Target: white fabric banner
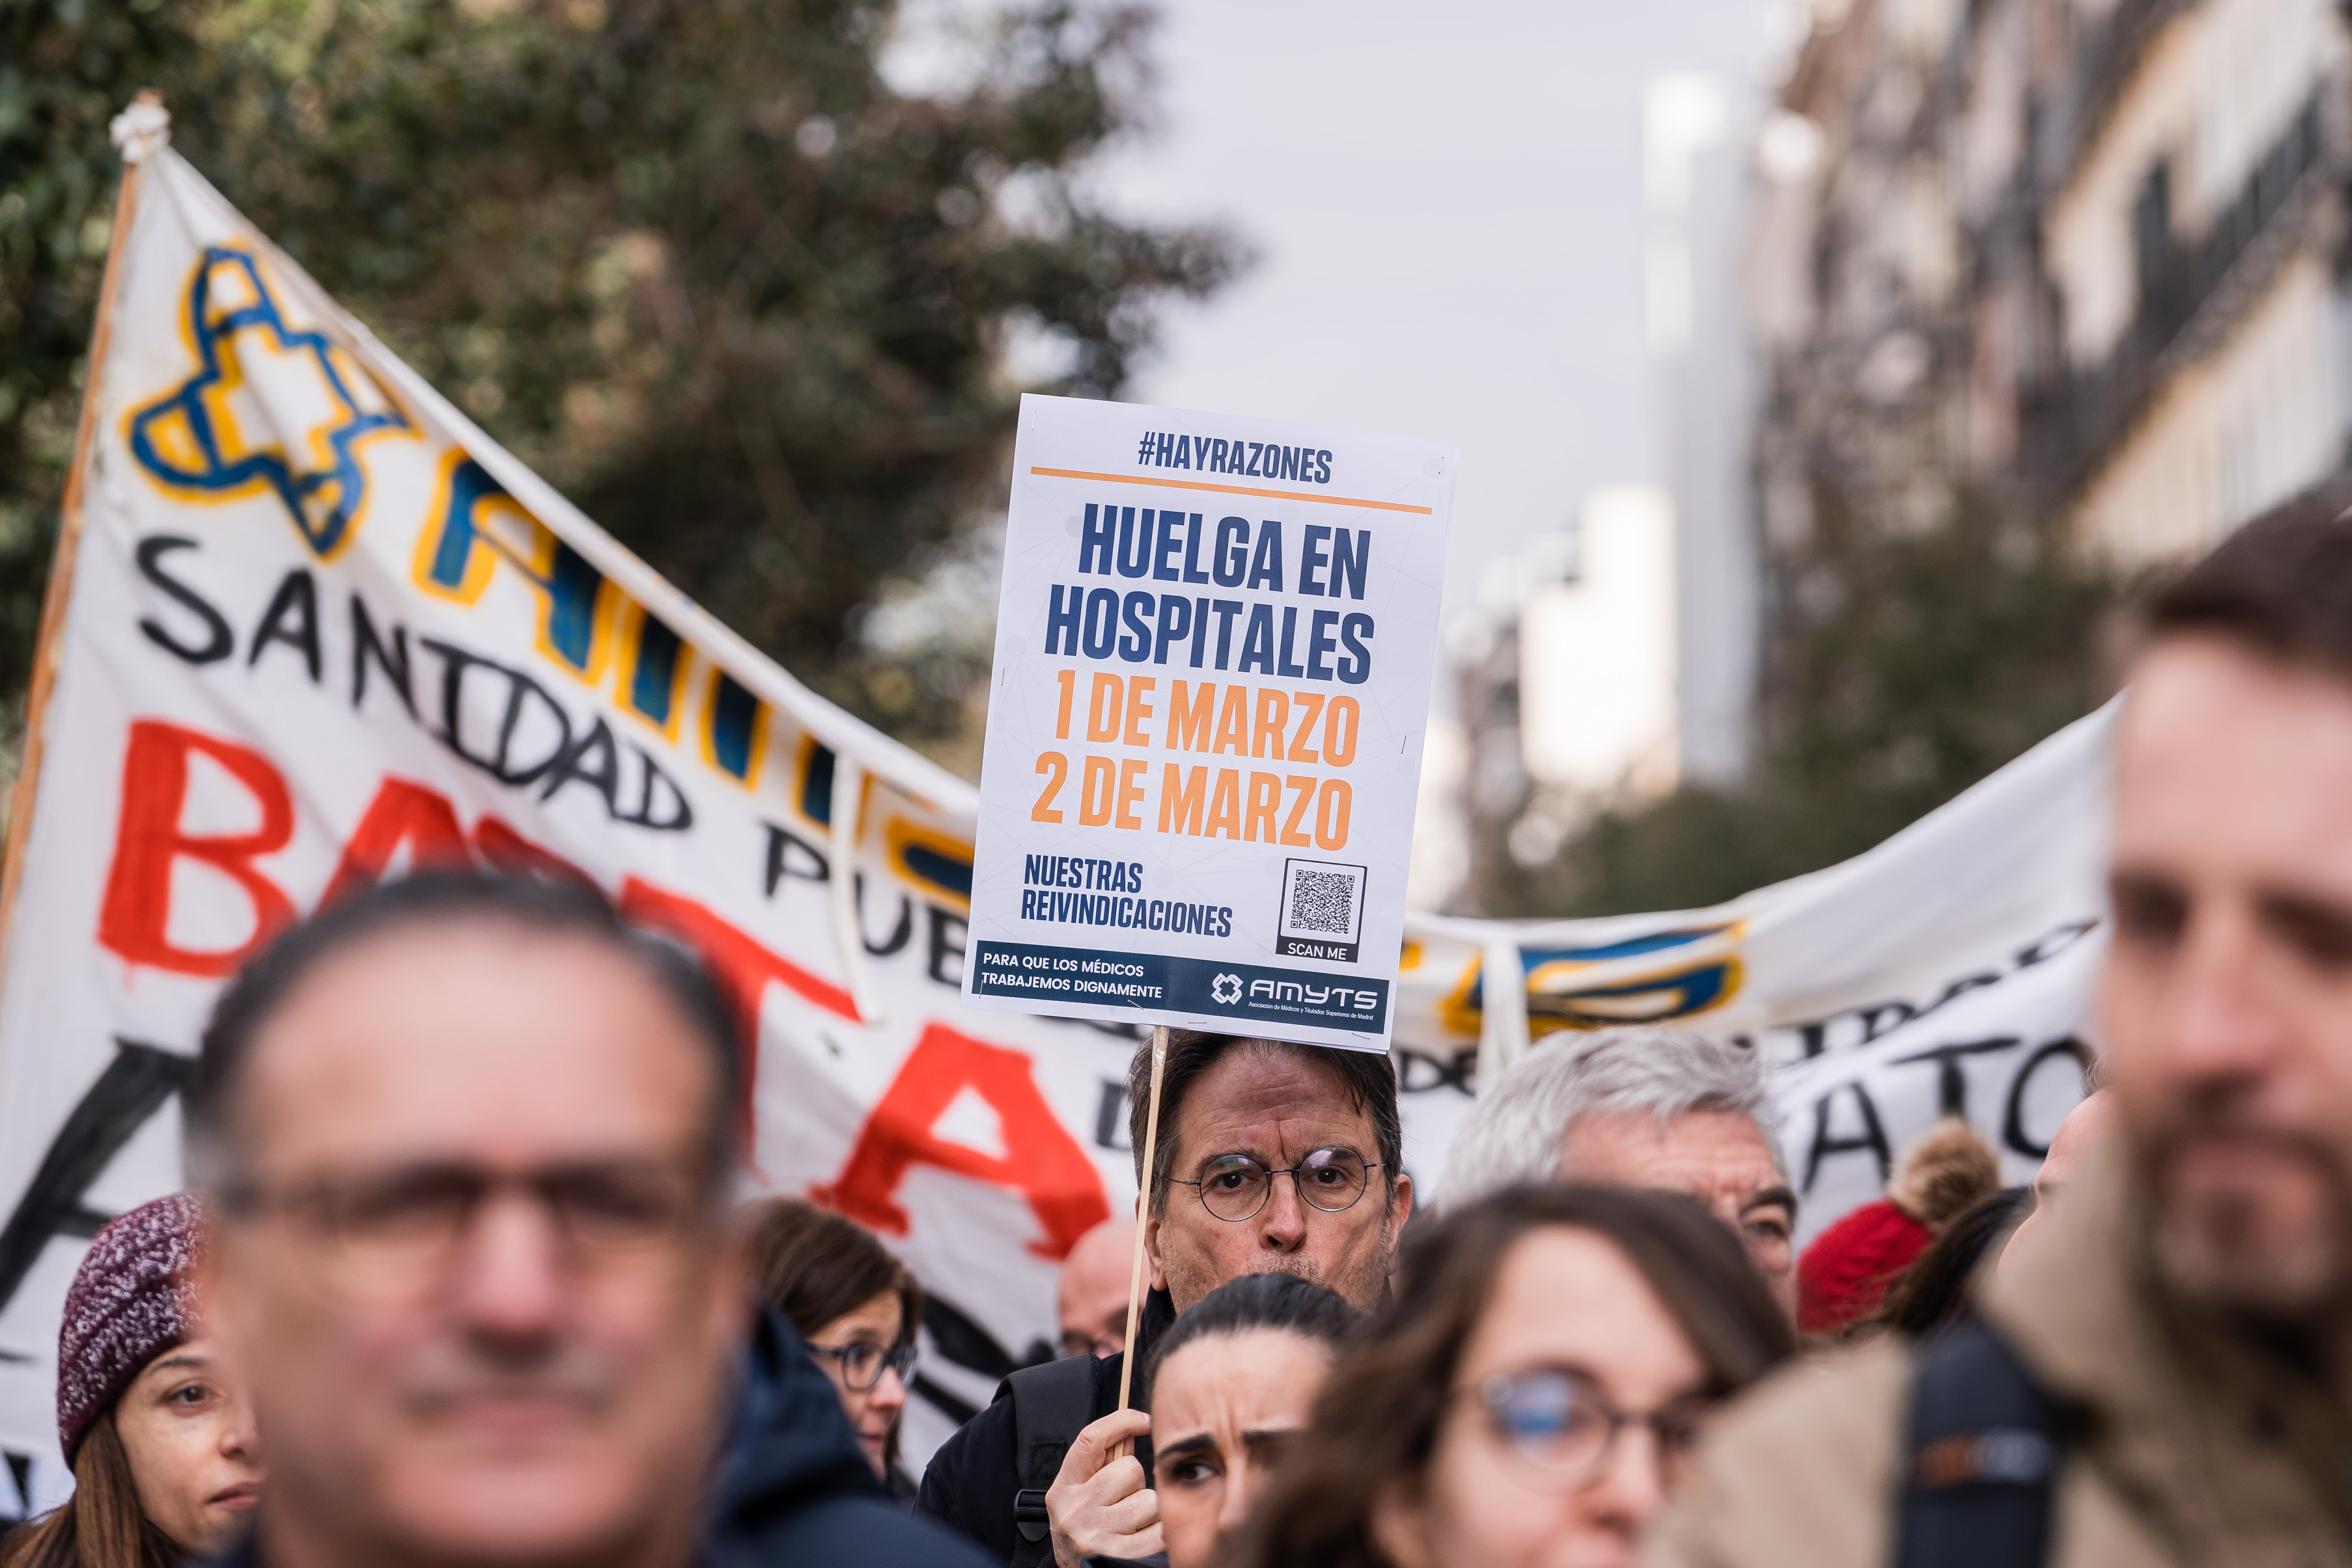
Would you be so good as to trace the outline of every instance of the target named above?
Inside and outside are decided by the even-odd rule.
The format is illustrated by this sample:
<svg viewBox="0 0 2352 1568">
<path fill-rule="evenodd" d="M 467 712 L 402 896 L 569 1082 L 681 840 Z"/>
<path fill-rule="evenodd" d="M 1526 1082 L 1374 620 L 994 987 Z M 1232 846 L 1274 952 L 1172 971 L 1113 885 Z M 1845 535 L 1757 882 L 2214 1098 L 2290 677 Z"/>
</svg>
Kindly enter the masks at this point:
<svg viewBox="0 0 2352 1568">
<path fill-rule="evenodd" d="M 1874 1198 L 1902 1149 L 1944 1113 L 1962 1113 L 2000 1147 L 2009 1179 L 2029 1179 L 2055 1125 L 2080 1098 L 2093 986 L 2104 937 L 2106 763 L 2113 705 L 2072 725 L 1936 812 L 1855 859 L 1700 912 L 1512 925 L 1423 915 L 1409 919 L 1399 1026 L 1405 1081 L 1475 1081 L 1481 1051 L 1460 1047 L 1432 1061 L 1429 1045 L 1485 1030 L 1489 1063 L 1501 1029 L 1482 1016 L 1483 956 L 1503 931 L 1524 968 L 1527 1035 L 1626 1023 L 1667 1021 L 1759 1049 L 1776 1073 L 1782 1143 L 1801 1199 L 1800 1243 L 1857 1204 Z"/>
<path fill-rule="evenodd" d="M 110 1215 L 183 1184 L 178 1101 L 219 984 L 266 936 L 338 894 L 418 864 L 467 863 L 593 880 L 635 917 L 698 945 L 724 980 L 754 1043 L 757 1182 L 814 1196 L 884 1235 L 936 1295 L 905 1448 L 916 1465 L 1006 1369 L 1049 1342 L 1055 1262 L 1084 1230 L 1135 1197 L 1123 1083 L 1136 1034 L 1127 1027 L 971 1009 L 961 1000 L 977 798 L 971 787 L 820 700 L 693 605 L 479 432 L 327 298 L 173 154 L 149 161 L 111 300 L 111 348 L 92 371 L 99 422 L 23 879 L 0 979 L 0 1448 L 53 1457 L 54 1346 L 62 1299 L 88 1238 Z M 1786 1068 L 1789 1145 L 1811 1228 L 1874 1191 L 1886 1158 L 1948 1105 L 2000 1136 L 2019 1176 L 2069 1103 L 2094 946 L 2104 722 L 2095 717 L 1857 862 L 1696 914 L 1530 925 L 1410 917 L 1395 1011 L 1410 1169 L 1433 1191 L 1479 1066 L 1531 1032 L 1668 1017 L 1751 1040 Z M 1526 1008 L 1483 1009 L 1482 961 L 1517 950 Z"/>
</svg>

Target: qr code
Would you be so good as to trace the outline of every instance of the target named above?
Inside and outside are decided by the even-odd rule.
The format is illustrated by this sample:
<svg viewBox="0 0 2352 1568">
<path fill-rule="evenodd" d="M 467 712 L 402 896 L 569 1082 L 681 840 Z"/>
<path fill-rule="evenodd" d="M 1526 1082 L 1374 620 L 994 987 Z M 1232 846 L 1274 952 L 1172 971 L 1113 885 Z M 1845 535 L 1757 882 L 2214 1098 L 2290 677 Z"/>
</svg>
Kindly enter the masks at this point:
<svg viewBox="0 0 2352 1568">
<path fill-rule="evenodd" d="M 1340 937 L 1352 936 L 1355 929 L 1354 903 L 1359 879 L 1350 875 L 1314 872 L 1300 868 L 1294 875 L 1290 891 L 1290 908 L 1285 929 L 1293 932 L 1316 932 Z"/>
<path fill-rule="evenodd" d="M 1358 962 L 1369 868 L 1363 866 L 1293 859 L 1285 862 L 1275 946 L 1277 954 L 1347 963 Z"/>
</svg>

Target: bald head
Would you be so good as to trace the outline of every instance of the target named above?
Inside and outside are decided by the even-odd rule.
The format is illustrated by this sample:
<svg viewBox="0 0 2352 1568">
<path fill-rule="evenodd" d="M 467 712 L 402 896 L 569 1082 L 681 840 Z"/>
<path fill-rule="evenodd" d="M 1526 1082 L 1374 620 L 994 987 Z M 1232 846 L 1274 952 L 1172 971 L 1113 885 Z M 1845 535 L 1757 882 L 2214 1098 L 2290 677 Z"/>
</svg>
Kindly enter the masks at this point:
<svg viewBox="0 0 2352 1568">
<path fill-rule="evenodd" d="M 2053 1136 L 2033 1185 L 2034 1206 L 2003 1247 L 2003 1256 L 2034 1228 L 2062 1189 L 2074 1179 L 2084 1160 L 2109 1135 L 2116 1122 L 2116 1100 L 2112 1092 L 2102 1088 L 2084 1098 L 2063 1120 Z"/>
<path fill-rule="evenodd" d="M 2085 1156 L 2107 1136 L 2116 1119 L 2116 1103 L 2112 1092 L 2103 1089 L 2085 1097 L 2064 1119 L 2053 1135 L 2033 1185 L 2038 1203 L 2047 1203 L 2058 1189 L 2073 1180 Z"/>
<path fill-rule="evenodd" d="M 1123 1346 L 1135 1237 L 1133 1218 L 1121 1214 L 1102 1221 L 1081 1237 L 1066 1257 L 1056 1291 L 1062 1351 L 1067 1355 L 1117 1354 Z"/>
</svg>

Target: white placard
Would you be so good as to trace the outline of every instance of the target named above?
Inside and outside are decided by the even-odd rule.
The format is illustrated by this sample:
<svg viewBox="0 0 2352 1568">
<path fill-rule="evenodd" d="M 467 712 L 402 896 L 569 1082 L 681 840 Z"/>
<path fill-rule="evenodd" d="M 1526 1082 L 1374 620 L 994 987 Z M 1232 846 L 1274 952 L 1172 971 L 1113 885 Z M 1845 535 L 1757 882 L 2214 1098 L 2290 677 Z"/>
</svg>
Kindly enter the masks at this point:
<svg viewBox="0 0 2352 1568">
<path fill-rule="evenodd" d="M 1391 1034 L 1409 852 L 1433 673 L 1456 453 L 1446 445 L 1312 425 L 1138 405 L 1030 396 L 1022 402 L 982 778 L 965 994 L 975 1005 L 1030 1012 L 1255 1032 L 1312 1043 L 1385 1051 Z"/>
</svg>

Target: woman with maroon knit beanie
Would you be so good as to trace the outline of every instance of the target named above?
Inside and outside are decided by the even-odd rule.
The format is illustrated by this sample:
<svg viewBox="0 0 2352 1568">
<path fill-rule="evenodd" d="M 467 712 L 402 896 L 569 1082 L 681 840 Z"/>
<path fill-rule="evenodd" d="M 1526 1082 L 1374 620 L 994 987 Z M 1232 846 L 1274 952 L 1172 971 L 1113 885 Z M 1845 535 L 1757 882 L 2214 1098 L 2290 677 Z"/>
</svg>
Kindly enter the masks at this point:
<svg viewBox="0 0 2352 1568">
<path fill-rule="evenodd" d="M 63 1506 L 0 1540 L 0 1568 L 168 1568 L 219 1552 L 244 1528 L 257 1500 L 263 1473 L 248 1402 L 229 1380 L 195 1311 L 195 1269 L 204 1243 L 204 1209 L 198 1195 L 184 1191 L 134 1208 L 101 1228 L 80 1265 L 67 1300 L 59 1343 L 58 1416 L 61 1449 L 76 1478 L 76 1492 Z"/>
</svg>

